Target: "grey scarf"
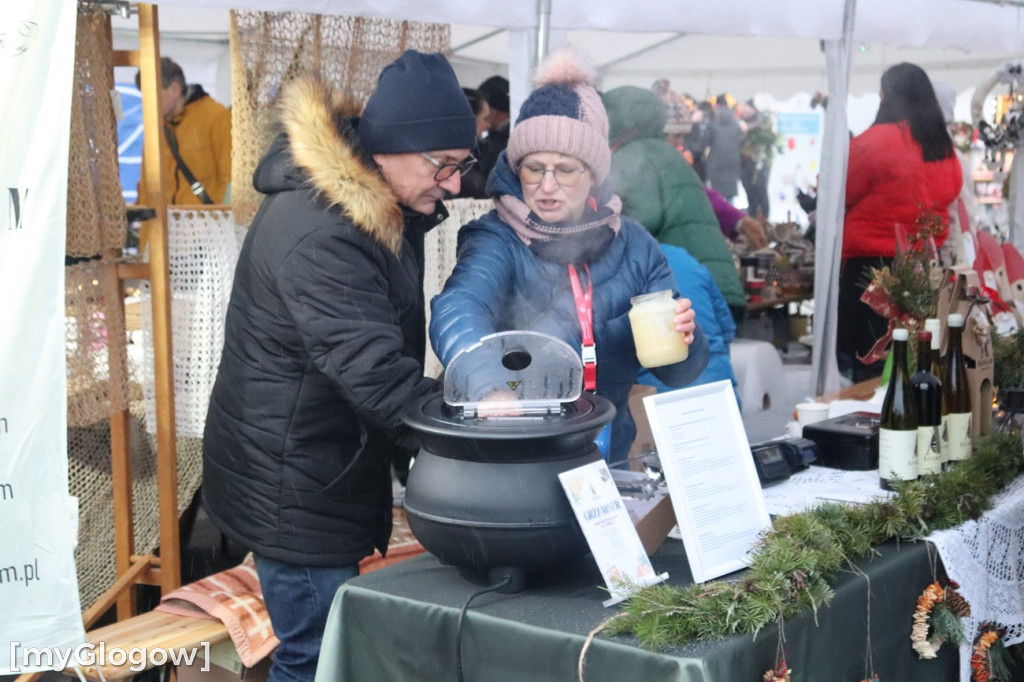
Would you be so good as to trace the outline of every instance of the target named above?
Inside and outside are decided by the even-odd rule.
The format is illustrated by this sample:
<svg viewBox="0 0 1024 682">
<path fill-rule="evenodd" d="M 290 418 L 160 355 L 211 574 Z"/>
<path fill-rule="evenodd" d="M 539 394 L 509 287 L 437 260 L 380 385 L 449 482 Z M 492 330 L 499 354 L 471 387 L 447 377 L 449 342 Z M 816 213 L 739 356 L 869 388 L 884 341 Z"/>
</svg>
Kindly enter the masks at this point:
<svg viewBox="0 0 1024 682">
<path fill-rule="evenodd" d="M 606 251 L 620 228 L 621 199 L 612 193 L 604 205 L 596 208 L 588 206 L 581 221 L 549 223 L 536 216 L 523 201 L 514 195 L 505 194 L 495 197 L 495 206 L 500 219 L 512 228 L 523 242 L 534 254 L 543 259 L 561 264 L 574 263 L 578 264 L 594 262 Z"/>
</svg>

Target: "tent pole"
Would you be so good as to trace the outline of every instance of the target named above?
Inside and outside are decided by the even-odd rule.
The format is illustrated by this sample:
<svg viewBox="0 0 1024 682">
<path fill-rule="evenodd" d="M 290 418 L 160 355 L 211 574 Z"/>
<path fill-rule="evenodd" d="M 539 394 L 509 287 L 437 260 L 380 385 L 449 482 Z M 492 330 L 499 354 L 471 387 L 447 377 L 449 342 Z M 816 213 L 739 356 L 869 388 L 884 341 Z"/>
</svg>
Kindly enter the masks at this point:
<svg viewBox="0 0 1024 682">
<path fill-rule="evenodd" d="M 839 276 L 845 204 L 845 190 L 849 145 L 847 109 L 854 26 L 856 11 L 856 0 L 845 0 L 842 36 L 837 40 L 825 41 L 825 48 L 830 104 L 826 111 L 816 220 L 817 230 L 815 254 L 815 314 L 812 357 L 812 383 L 818 396 L 834 392 L 840 388 L 840 378 L 835 356 L 837 333 L 836 328 Z"/>
<path fill-rule="evenodd" d="M 540 64 L 548 53 L 550 24 L 551 0 L 538 0 L 537 5 L 538 23 L 535 64 Z"/>
<path fill-rule="evenodd" d="M 551 0 L 538 0 L 538 25 L 522 28 L 509 28 L 509 66 L 508 77 L 510 84 L 510 111 L 514 113 L 518 111 L 531 92 L 531 85 L 537 65 L 543 60 L 543 56 L 537 56 L 540 50 L 545 54 L 552 49 L 558 49 L 568 43 L 568 31 L 561 29 L 552 31 L 550 27 L 550 10 Z"/>
</svg>

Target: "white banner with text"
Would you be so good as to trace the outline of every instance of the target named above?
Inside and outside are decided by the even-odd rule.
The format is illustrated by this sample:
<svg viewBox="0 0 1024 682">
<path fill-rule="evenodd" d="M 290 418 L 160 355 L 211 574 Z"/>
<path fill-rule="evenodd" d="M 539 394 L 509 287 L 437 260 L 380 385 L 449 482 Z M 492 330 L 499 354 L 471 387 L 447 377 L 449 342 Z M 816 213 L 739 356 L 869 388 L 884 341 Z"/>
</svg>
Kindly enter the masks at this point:
<svg viewBox="0 0 1024 682">
<path fill-rule="evenodd" d="M 3 160 L 0 166 L 0 397 L 0 642 L 18 642 L 24 648 L 73 647 L 85 641 L 73 552 L 76 517 L 68 491 L 64 279 L 67 173 L 76 22 L 76 0 L 26 0 L 0 3 L 0 145 Z M 9 647 L 0 647 L 0 675 L 28 671 L 12 658 Z"/>
</svg>

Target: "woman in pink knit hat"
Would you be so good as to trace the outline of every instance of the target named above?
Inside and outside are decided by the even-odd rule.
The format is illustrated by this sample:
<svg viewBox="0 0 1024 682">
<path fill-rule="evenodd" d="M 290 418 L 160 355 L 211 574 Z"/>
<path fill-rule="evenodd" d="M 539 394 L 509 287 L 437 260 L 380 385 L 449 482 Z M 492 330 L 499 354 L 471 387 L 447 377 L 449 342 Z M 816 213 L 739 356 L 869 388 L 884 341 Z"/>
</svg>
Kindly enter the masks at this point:
<svg viewBox="0 0 1024 682">
<path fill-rule="evenodd" d="M 690 345 L 688 360 L 651 370 L 668 386 L 686 386 L 700 375 L 708 360 L 708 342 L 696 322 L 689 299 L 679 297 L 674 277 L 656 241 L 641 225 L 620 214 L 621 202 L 606 182 L 610 171 L 607 115 L 593 83 L 593 72 L 578 54 L 570 50 L 554 53 L 539 69 L 535 88 L 522 106 L 507 147 L 489 177 L 486 190 L 496 203 L 493 211 L 461 228 L 458 243 L 458 262 L 442 293 L 432 301 L 430 339 L 443 364 L 490 333 L 511 330 L 530 330 L 547 333 L 580 350 L 597 379 L 584 387 L 610 400 L 618 410 L 611 429 L 609 461 L 624 460 L 636 433 L 627 405 L 628 395 L 640 368 L 628 318 L 632 296 L 669 289 L 677 299 L 675 328 Z M 593 328 L 592 338 L 581 330 Z"/>
</svg>

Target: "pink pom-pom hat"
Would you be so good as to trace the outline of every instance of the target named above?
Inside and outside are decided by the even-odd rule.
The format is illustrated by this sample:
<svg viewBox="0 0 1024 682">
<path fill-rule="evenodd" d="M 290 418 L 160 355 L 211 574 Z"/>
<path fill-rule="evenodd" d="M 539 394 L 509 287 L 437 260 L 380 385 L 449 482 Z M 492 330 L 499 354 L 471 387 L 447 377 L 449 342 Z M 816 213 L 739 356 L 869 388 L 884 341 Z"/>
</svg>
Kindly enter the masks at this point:
<svg viewBox="0 0 1024 682">
<path fill-rule="evenodd" d="M 513 169 L 517 169 L 523 158 L 534 152 L 557 152 L 574 157 L 585 163 L 594 175 L 597 184 L 603 183 L 610 171 L 611 159 L 608 137 L 609 124 L 607 114 L 594 86 L 595 76 L 594 71 L 578 51 L 568 48 L 551 54 L 540 66 L 535 81 L 536 88 L 522 105 L 508 144 L 508 160 Z"/>
</svg>

